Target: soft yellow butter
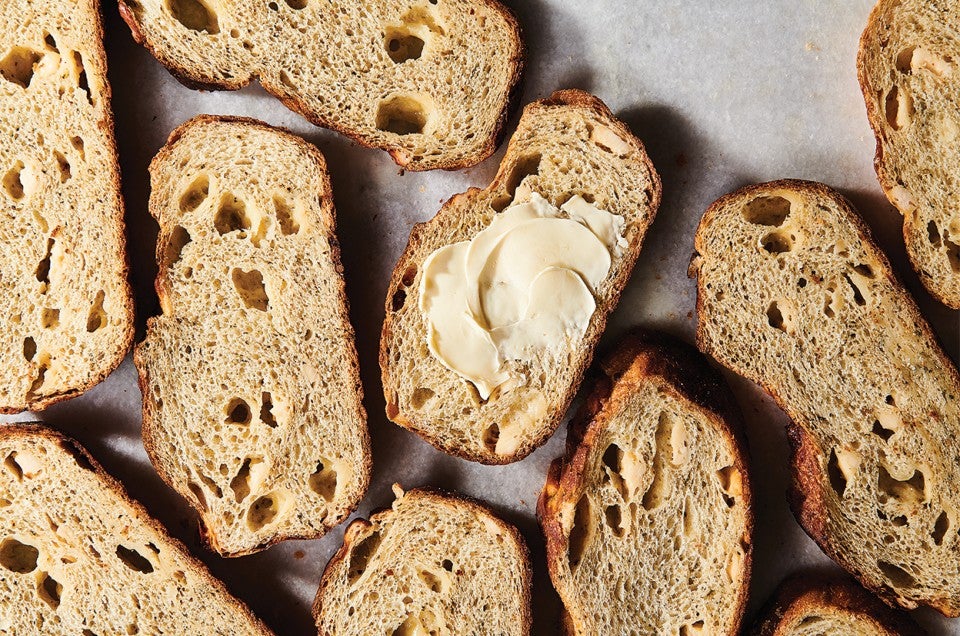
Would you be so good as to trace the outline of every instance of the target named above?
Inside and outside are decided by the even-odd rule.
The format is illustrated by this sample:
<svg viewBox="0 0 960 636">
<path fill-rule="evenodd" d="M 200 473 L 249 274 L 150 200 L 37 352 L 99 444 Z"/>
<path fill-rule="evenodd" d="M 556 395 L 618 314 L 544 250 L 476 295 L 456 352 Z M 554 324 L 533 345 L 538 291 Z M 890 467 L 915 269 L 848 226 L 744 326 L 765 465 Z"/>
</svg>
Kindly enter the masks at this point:
<svg viewBox="0 0 960 636">
<path fill-rule="evenodd" d="M 494 390 L 512 378 L 505 364 L 511 360 L 531 361 L 547 355 L 557 357 L 571 351 L 585 332 L 596 306 L 595 292 L 609 273 L 612 260 L 626 247 L 624 218 L 599 209 L 577 195 L 558 209 L 537 193 L 518 189 L 525 201 L 515 203 L 494 218 L 490 225 L 470 240 L 438 248 L 425 260 L 418 304 L 428 323 L 428 346 L 432 354 L 447 367 L 475 385 L 482 399 L 487 399 Z"/>
</svg>

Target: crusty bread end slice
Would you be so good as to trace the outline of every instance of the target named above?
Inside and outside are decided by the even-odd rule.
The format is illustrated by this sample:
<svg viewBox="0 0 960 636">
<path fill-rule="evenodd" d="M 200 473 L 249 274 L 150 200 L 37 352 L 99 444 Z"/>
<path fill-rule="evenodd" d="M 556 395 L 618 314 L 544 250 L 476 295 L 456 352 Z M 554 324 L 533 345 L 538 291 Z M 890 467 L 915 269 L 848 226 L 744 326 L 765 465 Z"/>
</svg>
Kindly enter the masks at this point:
<svg viewBox="0 0 960 636">
<path fill-rule="evenodd" d="M 960 452 L 960 374 L 941 349 L 930 328 L 848 201 L 820 183 L 780 181 L 747 187 L 720 198 L 706 211 L 696 235 L 696 253 L 690 271 L 698 277 L 699 347 L 730 369 L 762 385 L 792 418 L 794 484 L 791 502 L 801 524 L 826 553 L 873 591 L 910 609 L 924 603 L 952 616 L 960 614 Z"/>
<path fill-rule="evenodd" d="M 12 634 L 151 634 L 270 635 L 270 631 L 239 601 L 152 518 L 75 442 L 41 425 L 0 425 L 0 602 L 0 632 Z"/>
<path fill-rule="evenodd" d="M 679 633 L 738 634 L 748 595 L 752 558 L 753 509 L 746 450 L 739 411 L 727 386 L 695 349 L 663 335 L 639 331 L 625 339 L 601 365 L 601 371 L 581 413 L 570 425 L 567 456 L 553 463 L 537 509 L 546 539 L 549 573 L 565 606 L 567 634 Z"/>
</svg>

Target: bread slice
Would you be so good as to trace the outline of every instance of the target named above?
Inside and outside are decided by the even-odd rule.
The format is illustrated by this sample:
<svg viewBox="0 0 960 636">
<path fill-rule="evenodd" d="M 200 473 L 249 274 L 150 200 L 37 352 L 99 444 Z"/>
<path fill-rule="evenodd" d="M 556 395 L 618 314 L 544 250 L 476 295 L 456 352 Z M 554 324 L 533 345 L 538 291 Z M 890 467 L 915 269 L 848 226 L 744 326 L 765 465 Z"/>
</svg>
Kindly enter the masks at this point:
<svg viewBox="0 0 960 636">
<path fill-rule="evenodd" d="M 890 200 L 904 216 L 903 231 L 910 260 L 930 293 L 952 308 L 960 308 L 960 205 L 957 200 L 957 176 L 960 172 L 960 40 L 960 5 L 950 1 L 908 0 L 880 0 L 872 12 L 861 40 L 857 64 L 860 83 L 867 107 L 868 118 L 877 139 L 875 166 L 881 186 Z"/>
<path fill-rule="evenodd" d="M 519 26 L 511 12 L 495 0 L 393 0 L 359 3 L 335 3 L 303 0 L 234 0 L 228 3 L 205 0 L 120 0 L 119 7 L 136 40 L 144 44 L 180 81 L 194 88 L 235 90 L 257 79 L 267 91 L 315 124 L 338 131 L 364 145 L 387 150 L 399 165 L 407 170 L 456 169 L 476 164 L 491 155 L 498 143 L 521 72 L 524 55 Z"/>
<path fill-rule="evenodd" d="M 699 347 L 730 369 L 762 385 L 792 418 L 794 486 L 792 504 L 801 524 L 823 550 L 873 591 L 908 608 L 926 603 L 949 615 L 960 615 L 960 464 L 960 375 L 940 347 L 914 302 L 895 277 L 888 262 L 847 200 L 820 183 L 780 181 L 744 188 L 721 198 L 708 209 L 696 233 L 696 253 L 691 269 L 698 279 Z"/>
<path fill-rule="evenodd" d="M 313 609 L 320 636 L 363 636 L 376 633 L 403 635 L 452 634 L 503 636 L 528 634 L 531 626 L 530 599 L 531 574 L 528 552 L 520 533 L 477 502 L 427 489 L 404 491 L 396 484 L 393 508 L 375 514 L 367 521 L 358 518 L 347 527 L 343 544 L 325 568 Z"/>
<path fill-rule="evenodd" d="M 148 321 L 147 336 L 134 355 L 143 394 L 144 444 L 160 475 L 200 512 L 209 546 L 226 556 L 246 554 L 287 538 L 314 538 L 344 520 L 366 492 L 371 462 L 353 330 L 349 321 L 330 184 L 324 159 L 315 147 L 288 133 L 249 119 L 199 116 L 177 128 L 151 164 L 150 212 L 160 224 L 157 254 L 160 268 L 156 284 L 163 314 Z"/>
<path fill-rule="evenodd" d="M 52 0 L 40 3 L 23 0 L 6 0 L 0 4 L 0 122 L 4 131 L 0 144 L 0 178 L 3 221 L 0 225 L 0 313 L 4 318 L 0 338 L 0 413 L 39 409 L 80 394 L 105 378 L 123 359 L 133 339 L 133 303 L 127 277 L 123 212 L 99 4 L 93 0 Z"/>
<path fill-rule="evenodd" d="M 841 634 L 851 636 L 921 636 L 926 633 L 905 613 L 893 610 L 848 578 L 833 575 L 813 574 L 804 574 L 791 577 L 779 587 L 760 621 L 752 632 L 756 636 L 818 636 L 826 634 Z"/>
<path fill-rule="evenodd" d="M 7 634 L 222 634 L 270 634 L 269 630 L 239 601 L 153 519 L 75 442 L 41 425 L 0 425 L 0 554 L 0 632 Z"/>
<path fill-rule="evenodd" d="M 661 183 L 642 145 L 599 99 L 581 91 L 567 90 L 527 106 L 497 174 L 486 190 L 472 189 L 449 200 L 431 221 L 416 226 L 389 284 L 379 358 L 389 419 L 414 431 L 445 452 L 487 464 L 504 464 L 522 459 L 553 434 L 578 387 L 609 314 L 615 306 L 631 272 L 660 201 Z M 436 249 L 475 237 L 513 200 L 518 189 L 535 192 L 557 206 L 577 195 L 584 195 L 598 207 L 625 219 L 625 249 L 613 255 L 608 275 L 595 290 L 596 307 L 585 333 L 565 360 L 511 363 L 526 378 L 525 384 L 507 391 L 496 391 L 483 401 L 474 385 L 447 368 L 429 352 L 427 322 L 419 306 L 423 265 Z"/>
<path fill-rule="evenodd" d="M 752 496 L 740 415 L 729 389 L 695 349 L 662 334 L 638 332 L 624 339 L 603 363 L 583 409 L 570 425 L 567 455 L 552 464 L 537 508 L 546 541 L 549 573 L 566 609 L 568 634 L 738 634 L 747 600 L 751 572 L 753 519 Z"/>
</svg>

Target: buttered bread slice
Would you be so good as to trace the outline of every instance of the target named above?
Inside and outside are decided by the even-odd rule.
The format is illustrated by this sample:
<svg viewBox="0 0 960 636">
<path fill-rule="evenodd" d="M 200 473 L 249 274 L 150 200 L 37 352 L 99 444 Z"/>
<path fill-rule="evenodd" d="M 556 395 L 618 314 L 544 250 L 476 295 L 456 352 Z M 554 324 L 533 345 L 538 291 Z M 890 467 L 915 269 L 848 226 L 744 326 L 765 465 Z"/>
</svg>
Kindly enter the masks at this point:
<svg viewBox="0 0 960 636">
<path fill-rule="evenodd" d="M 176 77 L 192 88 L 236 90 L 255 80 L 289 107 L 316 124 L 343 133 L 362 144 L 387 150 L 399 165 L 408 170 L 453 169 L 474 165 L 492 154 L 500 137 L 523 66 L 524 51 L 519 26 L 512 13 L 496 0 L 380 0 L 373 2 L 331 2 L 327 0 L 121 0 L 118 5 L 136 40 L 144 44 Z"/>
<path fill-rule="evenodd" d="M 95 0 L 4 0 L 0 5 L 0 208 L 0 317 L 0 412 L 34 411 L 79 394 L 103 380 L 125 357 L 133 337 L 133 302 L 128 284 L 121 194 L 99 3 Z"/>
<path fill-rule="evenodd" d="M 884 254 L 875 245 L 868 230 L 845 198 L 821 184 L 799 181 L 780 181 L 743 188 L 718 200 L 706 211 L 696 235 L 696 253 L 690 272 L 698 277 L 699 347 L 732 370 L 761 384 L 792 418 L 794 485 L 791 504 L 801 524 L 824 551 L 874 592 L 907 608 L 928 604 L 953 617 L 960 614 L 960 379 L 957 369 L 944 353 L 911 297 L 898 282 Z"/>
<path fill-rule="evenodd" d="M 200 512 L 205 538 L 219 553 L 230 556 L 256 551 L 286 538 L 316 538 L 343 520 L 363 497 L 369 478 L 370 454 L 353 331 L 349 321 L 329 178 L 321 152 L 300 138 L 252 120 L 200 116 L 179 127 L 151 164 L 150 213 L 159 221 L 157 289 L 164 314 L 149 320 L 146 339 L 137 348 L 135 358 L 143 394 L 144 444 L 160 475 Z"/>
<path fill-rule="evenodd" d="M 547 439 L 557 427 L 576 390 L 597 342 L 630 274 L 660 201 L 660 181 L 641 143 L 596 97 L 571 89 L 527 106 L 494 181 L 485 190 L 474 189 L 452 198 L 431 221 L 416 226 L 391 278 L 381 341 L 380 360 L 388 417 L 446 452 L 483 463 L 500 464 L 520 460 Z"/>
<path fill-rule="evenodd" d="M 0 633 L 22 636 L 34 634 L 93 635 L 131 634 L 270 635 L 269 630 L 239 601 L 153 519 L 76 443 L 41 425 L 0 425 Z"/>
<path fill-rule="evenodd" d="M 600 366 L 602 371 L 568 434 L 568 454 L 552 465 L 537 508 L 545 536 L 550 577 L 563 602 L 568 634 L 738 634 L 746 605 L 751 573 L 753 517 L 751 490 L 740 415 L 729 389 L 695 349 L 663 335 L 641 332 L 626 338 Z"/>
</svg>

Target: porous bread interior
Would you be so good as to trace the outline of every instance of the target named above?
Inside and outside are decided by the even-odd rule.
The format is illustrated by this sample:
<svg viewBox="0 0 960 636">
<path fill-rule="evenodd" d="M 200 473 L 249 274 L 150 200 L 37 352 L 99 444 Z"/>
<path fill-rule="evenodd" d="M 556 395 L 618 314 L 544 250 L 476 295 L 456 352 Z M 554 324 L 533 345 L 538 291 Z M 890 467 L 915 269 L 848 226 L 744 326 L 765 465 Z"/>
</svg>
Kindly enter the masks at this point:
<svg viewBox="0 0 960 636">
<path fill-rule="evenodd" d="M 11 411 L 39 408 L 92 386 L 116 366 L 124 356 L 132 338 L 132 311 L 123 244 L 123 207 L 120 197 L 104 54 L 100 37 L 98 4 L 91 0 L 45 2 L 42 7 L 26 0 L 6 0 L 0 10 L 0 178 L 3 221 L 0 225 L 0 299 L 5 326 L 0 332 L 2 380 L 0 384 L 0 410 Z"/>
<path fill-rule="evenodd" d="M 169 539 L 146 514 L 117 491 L 117 484 L 100 476 L 81 453 L 50 434 L 0 433 L 0 631 L 12 634 L 62 634 L 66 635 L 187 633 L 202 634 L 262 634 L 269 633 L 203 569 L 202 565 Z"/>
<path fill-rule="evenodd" d="M 815 475 L 794 475 L 802 492 L 823 499 L 824 536 L 814 537 L 869 588 L 886 591 L 906 607 L 928 602 L 948 612 L 960 611 L 960 470 L 955 460 L 960 454 L 957 372 L 938 346 L 911 298 L 895 279 L 886 258 L 869 239 L 855 213 L 840 196 L 817 183 L 779 182 L 745 189 L 718 201 L 706 214 L 697 235 L 699 345 L 729 368 L 758 382 L 771 392 L 815 445 L 817 470 Z"/>
<path fill-rule="evenodd" d="M 427 634 L 523 635 L 529 628 L 529 578 L 526 552 L 515 530 L 476 505 L 436 494 L 413 490 L 395 500 L 392 509 L 371 518 L 370 523 L 356 520 L 346 531 L 344 545 L 326 568 L 314 610 L 321 635 L 356 636 L 378 633 L 408 636 Z"/>
<path fill-rule="evenodd" d="M 555 430 L 585 366 L 632 269 L 647 228 L 654 216 L 659 199 L 659 181 L 642 147 L 617 120 L 599 110 L 580 104 L 536 104 L 527 107 L 494 182 L 485 190 L 473 189 L 450 200 L 431 222 L 416 226 L 406 251 L 397 267 L 389 294 L 381 362 L 384 366 L 388 416 L 420 433 L 443 450 L 489 463 L 502 463 L 523 458 Z M 558 206 L 578 194 L 602 209 L 626 219 L 625 236 L 630 246 L 621 254 L 612 256 L 611 272 L 595 292 L 597 308 L 582 339 L 558 358 L 508 362 L 508 367 L 526 379 L 522 385 L 507 391 L 495 391 L 485 403 L 473 385 L 442 365 L 427 349 L 427 323 L 418 306 L 421 265 L 435 249 L 475 237 L 512 199 L 520 182 Z"/>
<path fill-rule="evenodd" d="M 737 451 L 728 431 L 716 423 L 714 416 L 688 403 L 655 380 L 614 389 L 615 411 L 603 411 L 604 426 L 591 435 L 581 477 L 574 483 L 563 482 L 553 497 L 561 536 L 551 557 L 554 582 L 577 634 L 653 633 L 679 635 L 736 633 L 742 615 L 741 598 L 749 582 L 744 575 L 745 550 L 741 540 L 749 541 L 750 514 L 743 493 Z"/>
<path fill-rule="evenodd" d="M 183 126 L 180 138 L 162 150 L 152 167 L 151 211 L 159 221 L 158 256 L 161 270 L 157 285 L 164 313 L 149 322 L 147 338 L 138 349 L 137 362 L 146 378 L 144 396 L 146 445 L 162 476 L 200 509 L 210 543 L 222 553 L 244 553 L 286 537 L 319 535 L 345 518 L 365 492 L 369 468 L 368 444 L 352 328 L 349 323 L 334 230 L 334 211 L 323 157 L 305 142 L 252 123 L 197 119 Z"/>
<path fill-rule="evenodd" d="M 878 177 L 888 196 L 904 215 L 904 233 L 908 252 L 914 267 L 929 290 L 948 305 L 960 309 L 960 167 L 960 7 L 954 2 L 931 2 L 927 0 L 880 0 L 872 14 L 861 43 L 859 70 L 871 124 L 878 138 Z"/>
<path fill-rule="evenodd" d="M 776 631 L 777 636 L 820 636 L 834 634 L 852 636 L 895 636 L 896 633 L 889 630 L 868 616 L 830 607 L 812 609 L 797 615 L 790 622 L 781 624 Z"/>
<path fill-rule="evenodd" d="M 485 0 L 391 0 L 379 2 L 333 4 L 318 0 L 236 0 L 227 4 L 205 0 L 124 0 L 153 53 L 177 74 L 202 84 L 218 84 L 236 88 L 256 78 L 290 105 L 320 124 L 347 133 L 366 144 L 390 150 L 400 165 L 417 170 L 471 165 L 490 155 L 518 72 L 523 50 L 515 22 L 501 5 Z"/>
</svg>

